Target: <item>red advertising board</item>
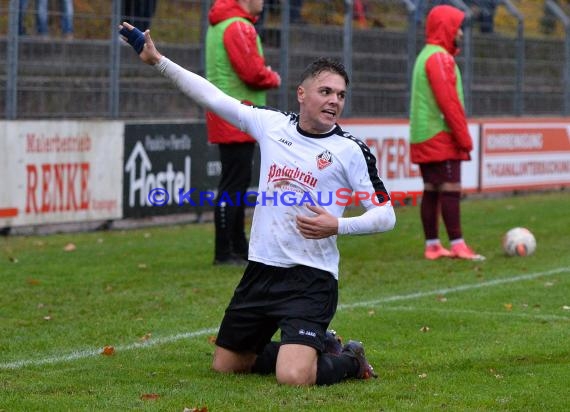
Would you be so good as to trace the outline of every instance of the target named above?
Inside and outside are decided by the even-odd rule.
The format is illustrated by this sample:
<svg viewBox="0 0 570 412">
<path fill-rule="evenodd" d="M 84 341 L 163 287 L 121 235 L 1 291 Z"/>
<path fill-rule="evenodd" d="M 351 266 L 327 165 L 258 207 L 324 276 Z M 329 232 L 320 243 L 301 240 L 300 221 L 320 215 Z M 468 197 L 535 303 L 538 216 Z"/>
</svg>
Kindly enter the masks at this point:
<svg viewBox="0 0 570 412">
<path fill-rule="evenodd" d="M 528 123 L 486 123 L 482 124 L 481 145 L 481 190 L 507 190 L 526 189 L 555 186 L 570 186 L 570 123 L 558 123 L 544 122 Z"/>
</svg>

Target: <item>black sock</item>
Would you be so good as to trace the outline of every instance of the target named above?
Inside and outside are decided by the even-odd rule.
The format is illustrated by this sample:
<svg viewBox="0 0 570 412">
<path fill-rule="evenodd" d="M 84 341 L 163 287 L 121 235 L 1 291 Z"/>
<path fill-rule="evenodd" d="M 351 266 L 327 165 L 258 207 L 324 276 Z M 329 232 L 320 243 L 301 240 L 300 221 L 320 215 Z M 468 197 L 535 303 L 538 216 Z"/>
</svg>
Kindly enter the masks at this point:
<svg viewBox="0 0 570 412">
<path fill-rule="evenodd" d="M 323 353 L 318 357 L 317 366 L 317 372 L 316 385 L 329 385 L 337 383 L 347 378 L 355 377 L 358 371 L 358 365 L 355 359 L 346 355 L 337 355 L 339 356 Z"/>
<path fill-rule="evenodd" d="M 254 364 L 251 371 L 253 373 L 264 375 L 275 373 L 276 369 L 276 362 L 280 344 L 279 342 L 269 342 L 264 348 L 261 354 L 258 355 Z"/>
</svg>

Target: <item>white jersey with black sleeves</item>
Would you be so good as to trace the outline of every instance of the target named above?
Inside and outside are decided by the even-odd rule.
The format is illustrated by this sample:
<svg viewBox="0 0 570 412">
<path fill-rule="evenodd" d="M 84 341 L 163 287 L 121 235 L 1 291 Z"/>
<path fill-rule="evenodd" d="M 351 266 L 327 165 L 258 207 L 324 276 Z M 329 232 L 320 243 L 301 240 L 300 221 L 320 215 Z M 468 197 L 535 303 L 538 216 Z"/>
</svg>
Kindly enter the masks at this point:
<svg viewBox="0 0 570 412">
<path fill-rule="evenodd" d="M 295 216 L 299 214 L 314 215 L 306 206 L 312 204 L 321 206 L 336 217 L 342 217 L 345 208 L 352 200 L 352 192 L 362 193 L 362 205 L 366 210 L 382 207 L 392 208 L 386 190 L 377 173 L 376 160 L 366 145 L 337 126 L 328 133 L 316 135 L 304 132 L 299 127 L 297 114 L 242 105 L 239 111 L 241 127 L 258 141 L 261 153 L 261 162 L 257 203 L 254 213 L 250 238 L 249 259 L 269 265 L 288 267 L 300 264 L 328 271 L 338 279 L 339 254 L 335 236 L 317 240 L 304 238 L 296 228 Z"/>
</svg>

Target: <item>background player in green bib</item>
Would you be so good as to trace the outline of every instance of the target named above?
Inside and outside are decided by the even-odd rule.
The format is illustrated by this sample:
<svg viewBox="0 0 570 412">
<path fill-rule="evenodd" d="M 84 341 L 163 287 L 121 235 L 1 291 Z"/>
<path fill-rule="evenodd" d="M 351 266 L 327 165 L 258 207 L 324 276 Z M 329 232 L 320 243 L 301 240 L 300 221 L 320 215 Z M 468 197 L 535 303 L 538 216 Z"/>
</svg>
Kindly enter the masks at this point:
<svg viewBox="0 0 570 412">
<path fill-rule="evenodd" d="M 206 78 L 227 94 L 247 104 L 261 106 L 266 105 L 266 90 L 279 87 L 281 81 L 280 76 L 265 64 L 261 42 L 254 25 L 263 9 L 264 0 L 216 0 L 211 7 L 208 17 L 210 23 L 206 38 Z M 222 168 L 215 208 L 215 243 L 214 264 L 245 264 L 248 257 L 248 242 L 245 234 L 244 221 L 245 205 L 237 200 L 248 190 L 252 174 L 252 163 L 255 146 L 255 140 L 246 133 L 240 130 L 212 112 L 207 112 L 206 117 L 209 143 L 218 144 Z M 225 199 L 230 198 L 229 202 L 220 201 L 222 195 Z"/>
<path fill-rule="evenodd" d="M 449 257 L 483 261 L 484 257 L 474 252 L 464 241 L 460 221 L 461 175 L 461 161 L 470 160 L 470 153 L 473 146 L 464 109 L 461 75 L 454 58 L 459 52 L 458 43 L 462 40 L 463 32 L 461 28 L 465 14 L 452 6 L 443 5 L 434 7 L 427 16 L 426 25 L 426 44 L 418 56 L 413 70 L 410 117 L 410 142 L 412 162 L 419 164 L 424 184 L 424 188 L 421 207 L 421 217 L 426 242 L 424 254 L 425 258 L 432 260 L 444 257 Z M 439 217 L 440 211 L 444 222 L 451 245 L 450 251 L 442 246 L 439 237 Z"/>
</svg>

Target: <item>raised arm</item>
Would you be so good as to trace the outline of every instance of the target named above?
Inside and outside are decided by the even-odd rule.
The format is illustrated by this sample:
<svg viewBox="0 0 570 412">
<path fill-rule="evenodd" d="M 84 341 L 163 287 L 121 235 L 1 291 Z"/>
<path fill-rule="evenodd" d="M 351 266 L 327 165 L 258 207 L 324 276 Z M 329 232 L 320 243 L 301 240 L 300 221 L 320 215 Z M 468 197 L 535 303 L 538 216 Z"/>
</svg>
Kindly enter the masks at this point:
<svg viewBox="0 0 570 412">
<path fill-rule="evenodd" d="M 120 25 L 120 33 L 125 41 L 129 43 L 138 54 L 141 61 L 156 68 L 162 75 L 171 80 L 180 91 L 193 100 L 199 105 L 210 111 L 214 112 L 238 128 L 243 129 L 239 119 L 239 110 L 241 103 L 236 99 L 224 93 L 206 79 L 184 68 L 173 62 L 161 54 L 156 48 L 151 38 L 149 30 L 142 32 L 128 23 L 124 22 Z"/>
</svg>

